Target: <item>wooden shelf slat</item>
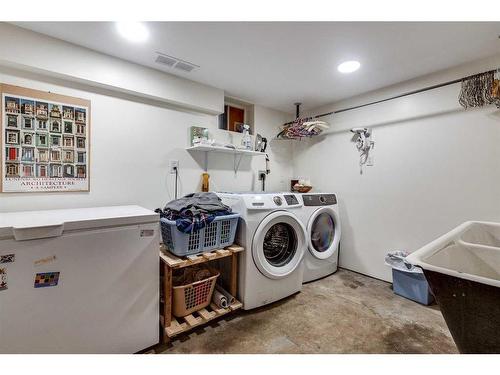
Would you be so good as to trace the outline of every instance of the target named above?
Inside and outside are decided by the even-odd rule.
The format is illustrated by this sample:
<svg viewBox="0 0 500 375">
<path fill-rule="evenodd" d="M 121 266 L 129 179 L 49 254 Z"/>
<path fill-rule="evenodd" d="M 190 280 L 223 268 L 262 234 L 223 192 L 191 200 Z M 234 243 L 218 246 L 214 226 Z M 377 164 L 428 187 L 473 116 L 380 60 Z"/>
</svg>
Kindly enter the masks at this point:
<svg viewBox="0 0 500 375">
<path fill-rule="evenodd" d="M 194 255 L 190 255 L 185 258 L 178 257 L 167 250 L 165 246 L 162 245 L 160 252 L 160 257 L 162 261 L 166 263 L 169 267 L 174 268 L 182 268 L 209 261 L 226 257 L 244 250 L 242 246 L 234 245 L 230 246 L 224 249 L 215 249 L 210 252 Z"/>
<path fill-rule="evenodd" d="M 186 262 L 186 260 L 183 260 L 172 255 L 170 252 L 166 251 L 160 250 L 159 256 L 167 265 L 173 268 L 177 267 L 177 266 Z"/>
<path fill-rule="evenodd" d="M 216 250 L 216 254 L 222 257 L 227 256 L 231 254 L 231 251 L 222 249 L 218 249 L 220 250 Z"/>
<path fill-rule="evenodd" d="M 238 301 L 235 301 L 234 303 L 229 306 L 229 308 L 233 311 L 237 310 L 238 309 L 242 308 L 242 303 Z"/>
<path fill-rule="evenodd" d="M 203 318 L 201 317 L 194 317 L 193 314 L 190 314 L 184 317 L 183 318 L 191 328 L 193 328 L 203 323 Z"/>
<path fill-rule="evenodd" d="M 234 253 L 236 252 L 240 252 L 244 250 L 244 247 L 237 245 L 234 244 L 230 246 L 225 249 L 229 250 Z"/>
<path fill-rule="evenodd" d="M 224 309 L 220 309 L 212 303 L 209 307 L 200 310 L 183 318 L 178 318 L 172 317 L 171 326 L 163 328 L 165 333 L 169 338 L 171 338 L 180 334 L 188 331 L 196 327 L 204 324 L 210 321 L 227 314 L 239 309 L 242 307 L 242 303 L 236 300 L 232 305 Z M 179 323 L 178 319 L 184 319 L 186 322 Z"/>
<path fill-rule="evenodd" d="M 212 259 L 217 256 L 217 253 L 203 253 L 202 256 L 208 260 Z"/>
<path fill-rule="evenodd" d="M 165 328 L 165 331 L 168 336 L 171 337 L 176 335 L 187 330 L 188 326 L 186 323 L 179 324 L 179 323 L 176 318 L 172 317 L 172 320 L 170 326 Z"/>
<path fill-rule="evenodd" d="M 205 309 L 207 308 L 204 308 L 198 311 L 198 312 L 203 319 L 208 320 L 209 320 L 216 316 L 216 314 L 214 311 L 210 311 L 210 312 Z"/>
</svg>

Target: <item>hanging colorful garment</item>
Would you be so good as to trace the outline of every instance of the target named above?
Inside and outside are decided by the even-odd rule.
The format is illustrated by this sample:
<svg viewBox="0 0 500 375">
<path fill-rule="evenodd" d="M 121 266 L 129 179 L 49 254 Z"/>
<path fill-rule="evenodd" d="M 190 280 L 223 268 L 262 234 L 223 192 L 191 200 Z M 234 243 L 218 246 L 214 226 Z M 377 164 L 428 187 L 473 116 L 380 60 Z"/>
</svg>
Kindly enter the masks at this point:
<svg viewBox="0 0 500 375">
<path fill-rule="evenodd" d="M 327 122 L 311 118 L 305 118 L 301 119 L 299 118 L 290 123 L 284 124 L 281 131 L 277 136 L 278 138 L 287 139 L 298 139 L 308 137 L 316 136 L 322 133 L 322 131 L 330 128 Z"/>
</svg>

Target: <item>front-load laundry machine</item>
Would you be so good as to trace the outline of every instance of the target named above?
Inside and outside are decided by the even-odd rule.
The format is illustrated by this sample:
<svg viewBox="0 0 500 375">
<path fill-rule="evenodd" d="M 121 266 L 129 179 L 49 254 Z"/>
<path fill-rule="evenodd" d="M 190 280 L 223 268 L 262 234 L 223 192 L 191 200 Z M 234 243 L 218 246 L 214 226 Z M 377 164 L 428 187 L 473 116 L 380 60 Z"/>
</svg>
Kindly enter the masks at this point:
<svg viewBox="0 0 500 375">
<path fill-rule="evenodd" d="M 239 255 L 238 296 L 243 304 L 243 309 L 247 310 L 262 306 L 287 297 L 301 290 L 303 277 L 303 259 L 306 248 L 306 236 L 305 227 L 298 215 L 303 208 L 298 195 L 289 193 L 217 193 L 224 203 L 241 215 L 235 240 L 246 249 Z"/>
<path fill-rule="evenodd" d="M 337 271 L 338 266 L 339 246 L 341 235 L 341 226 L 336 194 L 329 194 L 312 193 L 298 195 L 302 202 L 303 208 L 301 212 L 303 220 L 306 226 L 306 235 L 307 249 L 304 259 L 304 265 L 303 282 L 309 282 L 329 275 Z"/>
</svg>

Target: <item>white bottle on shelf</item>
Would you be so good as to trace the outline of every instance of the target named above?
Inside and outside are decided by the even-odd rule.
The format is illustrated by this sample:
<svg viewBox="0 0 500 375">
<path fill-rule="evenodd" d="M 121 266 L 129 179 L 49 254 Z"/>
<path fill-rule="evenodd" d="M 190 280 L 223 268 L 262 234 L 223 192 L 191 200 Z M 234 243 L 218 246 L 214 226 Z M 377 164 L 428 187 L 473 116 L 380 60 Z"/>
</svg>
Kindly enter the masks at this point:
<svg viewBox="0 0 500 375">
<path fill-rule="evenodd" d="M 243 136 L 241 141 L 241 145 L 243 149 L 250 150 L 252 150 L 252 139 L 249 133 L 249 125 L 245 125 L 247 124 L 243 125 Z"/>
</svg>

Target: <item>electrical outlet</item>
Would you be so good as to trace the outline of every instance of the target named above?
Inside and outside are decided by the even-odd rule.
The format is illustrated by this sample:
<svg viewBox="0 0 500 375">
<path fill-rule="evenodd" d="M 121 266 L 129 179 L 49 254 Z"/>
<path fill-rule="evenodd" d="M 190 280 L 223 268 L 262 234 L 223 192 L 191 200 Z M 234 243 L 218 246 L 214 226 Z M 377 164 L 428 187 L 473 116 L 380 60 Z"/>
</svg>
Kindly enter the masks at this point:
<svg viewBox="0 0 500 375">
<path fill-rule="evenodd" d="M 170 160 L 169 163 L 170 174 L 176 174 L 176 168 L 178 172 L 179 166 L 179 161 L 177 160 Z"/>
</svg>

